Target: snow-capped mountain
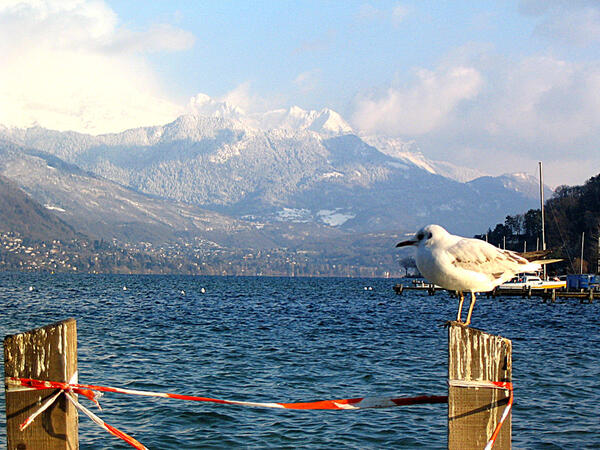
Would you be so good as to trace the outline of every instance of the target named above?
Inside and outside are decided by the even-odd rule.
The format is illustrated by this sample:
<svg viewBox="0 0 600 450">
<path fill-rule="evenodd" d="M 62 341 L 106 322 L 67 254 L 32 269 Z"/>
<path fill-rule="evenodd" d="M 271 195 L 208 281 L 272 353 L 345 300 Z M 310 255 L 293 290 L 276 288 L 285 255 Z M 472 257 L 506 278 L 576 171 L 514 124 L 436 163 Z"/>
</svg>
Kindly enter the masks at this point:
<svg viewBox="0 0 600 450">
<path fill-rule="evenodd" d="M 54 156 L 39 151 L 27 149 L 0 140 L 0 174 L 13 182 L 35 201 L 77 230 L 98 238 L 115 239 L 126 242 L 131 240 L 157 242 L 171 241 L 179 237 L 197 237 L 241 245 L 241 240 L 236 241 L 236 235 L 256 232 L 256 226 L 210 211 L 203 210 L 197 206 L 165 200 L 143 194 L 85 171 Z M 272 243 L 264 233 L 253 233 L 260 245 Z"/>
<path fill-rule="evenodd" d="M 539 189 L 539 179 L 531 174 L 520 172 L 509 174 L 504 174 L 498 177 L 491 177 L 499 181 L 506 189 L 519 192 L 528 197 L 539 199 L 540 192 Z M 544 198 L 547 199 L 551 197 L 553 193 L 551 189 L 544 185 Z"/>
<path fill-rule="evenodd" d="M 328 136 L 353 133 L 351 126 L 336 112 L 327 108 L 317 111 L 312 110 L 308 111 L 296 106 L 286 109 L 278 109 L 260 113 L 246 114 L 242 108 L 227 103 L 215 100 L 204 94 L 198 94 L 191 99 L 189 105 L 190 115 L 200 117 L 207 117 L 227 119 L 233 127 L 241 125 L 247 129 L 270 130 L 278 129 L 293 130 L 307 130 Z"/>
<path fill-rule="evenodd" d="M 352 133 L 353 131 L 349 124 L 336 112 L 330 109 L 326 108 L 319 111 L 306 111 L 296 106 L 286 110 L 284 109 L 270 111 L 266 113 L 256 117 L 258 128 L 267 130 L 274 129 L 303 130 L 309 130 L 327 136 L 332 136 Z"/>
<path fill-rule="evenodd" d="M 442 161 L 434 161 L 425 157 L 419 148 L 415 141 L 406 141 L 396 138 L 391 138 L 383 136 L 360 136 L 363 140 L 388 155 L 415 165 L 433 174 L 437 174 L 460 182 L 467 182 L 485 175 L 488 175 L 478 170 L 465 167 L 460 167 L 448 162 Z"/>
<path fill-rule="evenodd" d="M 537 205 L 536 201 L 504 181 L 491 183 L 464 183 L 439 175 L 436 168 L 421 155 L 406 150 L 404 155 L 390 156 L 354 134 L 330 133 L 332 129 L 346 130 L 332 111 L 305 114 L 293 109 L 280 115 L 265 129 L 244 122 L 248 119 L 240 111 L 204 101 L 215 111 L 213 115 L 188 114 L 166 125 L 128 130 L 122 133 L 93 136 L 75 133 L 62 133 L 36 128 L 24 130 L 0 129 L 0 135 L 22 146 L 50 153 L 97 175 L 142 193 L 223 213 L 254 223 L 304 223 L 329 226 L 352 232 L 414 229 L 428 222 L 442 223 L 455 232 L 473 235 L 504 219 L 507 214 L 519 213 Z M 45 171 L 28 189 L 42 191 L 50 179 Z M 3 174 L 19 182 L 19 176 L 8 167 Z M 328 132 L 315 132 L 312 128 L 330 127 Z M 81 184 L 76 190 L 90 190 Z M 160 211 L 152 211 L 155 218 L 160 216 Z M 56 207 L 69 210 L 57 202 Z"/>
</svg>

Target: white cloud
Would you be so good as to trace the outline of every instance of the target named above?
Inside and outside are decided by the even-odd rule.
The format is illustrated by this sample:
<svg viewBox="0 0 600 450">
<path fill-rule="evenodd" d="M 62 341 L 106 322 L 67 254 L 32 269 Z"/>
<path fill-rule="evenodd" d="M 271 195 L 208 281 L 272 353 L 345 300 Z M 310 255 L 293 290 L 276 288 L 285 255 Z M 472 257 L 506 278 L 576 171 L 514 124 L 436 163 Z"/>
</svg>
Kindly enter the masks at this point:
<svg viewBox="0 0 600 450">
<path fill-rule="evenodd" d="M 301 91 L 299 92 L 307 93 L 315 90 L 318 86 L 320 81 L 321 71 L 320 69 L 315 69 L 300 73 L 293 81 L 294 85 Z"/>
<path fill-rule="evenodd" d="M 168 24 L 154 24 L 147 31 L 137 32 L 124 29 L 118 30 L 111 45 L 105 48 L 120 52 L 130 51 L 133 52 L 149 52 L 186 50 L 192 46 L 194 42 L 194 38 L 192 34 L 184 30 L 172 26 Z"/>
<path fill-rule="evenodd" d="M 491 173 L 498 173 L 534 169 L 537 161 L 544 161 L 548 168 L 548 183 L 555 185 L 564 183 L 575 184 L 600 171 L 600 153 L 597 146 L 600 141 L 600 62 L 574 62 L 550 56 L 531 56 L 513 60 L 493 53 L 489 48 L 484 58 L 474 58 L 469 62 L 460 51 L 454 59 L 455 64 L 460 60 L 461 65 L 452 66 L 450 58 L 445 59 L 445 67 L 434 71 L 420 70 L 413 82 L 400 87 L 394 86 L 387 88 L 383 96 L 363 95 L 354 103 L 353 126 L 365 133 L 393 136 L 415 140 L 428 157 L 470 167 L 476 167 Z"/>
<path fill-rule="evenodd" d="M 509 135 L 524 141 L 542 143 L 549 149 L 559 149 L 578 140 L 598 135 L 600 130 L 600 66 L 593 64 L 578 64 L 548 57 L 530 57 L 508 68 L 503 74 L 503 79 L 489 94 L 489 105 L 485 106 L 489 113 L 486 129 L 492 136 Z"/>
<path fill-rule="evenodd" d="M 0 124 L 23 127 L 36 123 L 49 128 L 97 133 L 117 131 L 133 127 L 166 122 L 175 118 L 181 110 L 163 94 L 151 70 L 146 63 L 143 54 L 148 52 L 181 50 L 193 45 L 193 35 L 169 25 L 157 24 L 144 31 L 134 31 L 121 26 L 115 13 L 102 1 L 86 0 L 5 1 L 0 4 L 0 53 L 3 57 L 0 79 Z"/>
<path fill-rule="evenodd" d="M 357 16 L 359 19 L 368 21 L 378 19 L 383 16 L 383 12 L 379 9 L 369 3 L 364 3 L 358 8 Z"/>
<path fill-rule="evenodd" d="M 232 90 L 221 96 L 218 100 L 240 108 L 245 112 L 250 113 L 263 112 L 273 107 L 271 102 L 251 91 L 251 82 L 247 81 L 240 84 Z"/>
<path fill-rule="evenodd" d="M 594 0 L 523 0 L 519 6 L 522 13 L 539 18 L 534 30 L 535 35 L 563 44 L 585 47 L 600 42 L 600 3 Z"/>
<path fill-rule="evenodd" d="M 427 133 L 439 127 L 451 116 L 462 101 L 472 99 L 480 92 L 482 85 L 482 78 L 479 72 L 472 67 L 458 66 L 431 71 L 424 69 L 417 70 L 414 82 L 406 86 L 389 88 L 383 96 L 376 97 L 370 96 L 364 96 L 358 99 L 353 117 L 353 122 L 357 128 L 369 133 L 395 135 L 418 135 Z"/>
<path fill-rule="evenodd" d="M 395 25 L 397 25 L 404 21 L 404 19 L 408 16 L 409 12 L 410 12 L 408 7 L 407 7 L 402 4 L 397 4 L 392 10 L 392 15 L 391 13 L 392 20 Z"/>
<path fill-rule="evenodd" d="M 410 12 L 410 8 L 401 3 L 397 3 L 390 9 L 383 9 L 378 6 L 375 6 L 369 3 L 363 3 L 358 10 L 356 16 L 359 20 L 369 22 L 373 21 L 378 22 L 382 22 L 391 21 L 392 24 L 396 26 L 403 22 Z"/>
</svg>

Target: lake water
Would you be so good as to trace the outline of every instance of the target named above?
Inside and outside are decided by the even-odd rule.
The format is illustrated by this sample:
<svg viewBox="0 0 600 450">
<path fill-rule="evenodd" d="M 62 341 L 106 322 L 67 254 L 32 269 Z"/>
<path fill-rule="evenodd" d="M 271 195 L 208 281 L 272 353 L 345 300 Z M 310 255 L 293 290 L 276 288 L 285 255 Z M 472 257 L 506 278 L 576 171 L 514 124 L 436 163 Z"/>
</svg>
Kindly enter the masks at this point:
<svg viewBox="0 0 600 450">
<path fill-rule="evenodd" d="M 406 292 L 398 297 L 392 289 L 395 280 L 371 279 L 325 279 L 29 274 L 0 273 L 1 336 L 17 333 L 72 317 L 77 318 L 79 382 L 239 400 L 292 402 L 370 396 L 447 395 L 447 330 L 440 325 L 456 315 L 457 301 L 443 292 L 430 297 L 426 293 Z M 475 307 L 472 326 L 512 339 L 515 400 L 513 415 L 513 448 L 600 448 L 600 302 L 585 305 L 573 300 L 544 305 L 539 299 L 489 299 L 482 297 Z M 97 413 L 110 424 L 125 431 L 150 448 L 427 448 L 445 448 L 447 440 L 447 405 L 442 404 L 355 411 L 297 411 L 226 406 L 106 393 L 100 400 L 104 410 Z M 131 448 L 80 416 L 80 447 L 86 449 Z M 0 425 L 1 441 L 5 443 L 5 412 Z"/>
</svg>

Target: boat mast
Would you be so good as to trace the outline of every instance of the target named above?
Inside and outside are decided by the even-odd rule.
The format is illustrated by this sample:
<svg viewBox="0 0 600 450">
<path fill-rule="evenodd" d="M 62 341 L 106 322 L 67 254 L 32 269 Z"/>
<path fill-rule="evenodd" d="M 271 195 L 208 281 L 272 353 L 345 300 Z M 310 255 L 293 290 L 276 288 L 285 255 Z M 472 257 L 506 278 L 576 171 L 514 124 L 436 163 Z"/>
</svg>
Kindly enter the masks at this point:
<svg viewBox="0 0 600 450">
<path fill-rule="evenodd" d="M 542 243 L 542 250 L 544 251 L 546 250 L 545 229 L 545 219 L 544 204 L 543 181 L 542 163 L 540 160 L 539 165 L 540 191 L 541 215 L 541 221 Z M 543 279 L 546 279 L 546 267 L 547 266 L 543 265 Z"/>
<path fill-rule="evenodd" d="M 585 232 L 582 232 L 581 242 L 581 246 L 580 265 L 580 274 L 583 274 L 583 264 L 584 250 Z"/>
</svg>

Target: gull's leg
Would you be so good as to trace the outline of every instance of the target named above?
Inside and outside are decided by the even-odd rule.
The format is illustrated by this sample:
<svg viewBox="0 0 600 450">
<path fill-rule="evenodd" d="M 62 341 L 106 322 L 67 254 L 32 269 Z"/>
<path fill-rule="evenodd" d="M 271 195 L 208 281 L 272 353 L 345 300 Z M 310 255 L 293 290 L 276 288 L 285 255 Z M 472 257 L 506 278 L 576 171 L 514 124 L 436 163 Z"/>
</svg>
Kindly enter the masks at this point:
<svg viewBox="0 0 600 450">
<path fill-rule="evenodd" d="M 476 297 L 474 292 L 471 292 L 472 299 L 471 300 L 468 313 L 467 319 L 465 323 L 465 326 L 470 324 L 471 317 L 474 305 L 476 301 Z"/>
<path fill-rule="evenodd" d="M 457 322 L 461 322 L 461 313 L 464 300 L 464 295 L 462 291 L 458 291 L 459 299 L 459 305 L 457 317 Z"/>
</svg>

